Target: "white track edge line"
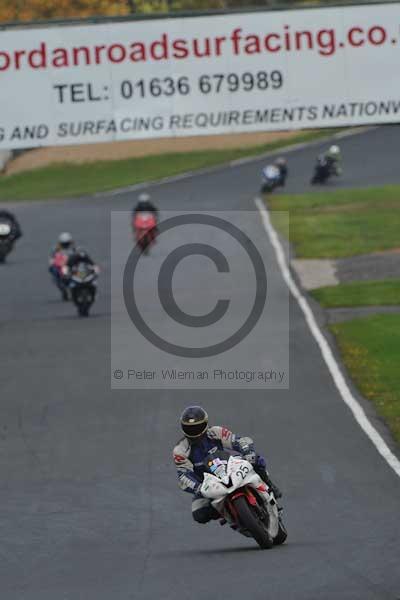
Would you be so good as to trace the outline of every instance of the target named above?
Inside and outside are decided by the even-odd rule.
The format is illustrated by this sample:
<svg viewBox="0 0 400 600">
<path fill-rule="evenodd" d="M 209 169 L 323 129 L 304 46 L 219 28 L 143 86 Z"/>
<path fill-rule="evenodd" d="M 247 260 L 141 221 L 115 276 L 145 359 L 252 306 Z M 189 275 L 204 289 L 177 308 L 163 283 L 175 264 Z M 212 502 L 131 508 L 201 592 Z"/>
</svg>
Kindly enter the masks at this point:
<svg viewBox="0 0 400 600">
<path fill-rule="evenodd" d="M 381 455 L 400 478 L 400 462 L 387 445 L 385 441 L 369 420 L 362 407 L 353 395 L 346 381 L 326 339 L 318 325 L 314 315 L 306 299 L 301 293 L 290 272 L 285 256 L 283 248 L 277 233 L 272 225 L 268 211 L 260 198 L 256 197 L 255 203 L 260 213 L 264 227 L 276 254 L 277 261 L 284 279 L 291 293 L 298 303 L 304 315 L 309 328 L 320 349 L 321 353 L 336 386 L 344 402 L 349 408 L 358 424 L 368 437 Z"/>
</svg>

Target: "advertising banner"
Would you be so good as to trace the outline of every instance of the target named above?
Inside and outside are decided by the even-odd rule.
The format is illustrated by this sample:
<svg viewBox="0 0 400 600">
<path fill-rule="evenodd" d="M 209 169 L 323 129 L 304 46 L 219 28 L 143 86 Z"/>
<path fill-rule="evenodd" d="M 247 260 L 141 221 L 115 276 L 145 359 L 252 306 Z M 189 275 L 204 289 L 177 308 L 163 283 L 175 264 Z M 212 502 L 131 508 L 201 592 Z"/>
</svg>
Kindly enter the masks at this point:
<svg viewBox="0 0 400 600">
<path fill-rule="evenodd" d="M 396 75 L 399 62 L 400 4 L 372 5 L 142 20 L 1 31 L 0 36 L 0 148 L 18 148 L 135 139 L 327 127 L 396 122 L 400 114 L 400 84 Z"/>
</svg>

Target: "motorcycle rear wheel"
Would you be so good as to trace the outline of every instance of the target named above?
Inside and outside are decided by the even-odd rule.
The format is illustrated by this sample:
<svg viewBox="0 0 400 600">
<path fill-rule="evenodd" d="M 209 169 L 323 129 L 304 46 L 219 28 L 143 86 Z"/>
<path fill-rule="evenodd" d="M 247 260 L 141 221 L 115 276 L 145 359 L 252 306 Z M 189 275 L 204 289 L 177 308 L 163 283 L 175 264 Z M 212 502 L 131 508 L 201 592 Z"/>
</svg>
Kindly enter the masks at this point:
<svg viewBox="0 0 400 600">
<path fill-rule="evenodd" d="M 253 510 L 244 496 L 240 496 L 234 500 L 234 505 L 237 512 L 240 524 L 245 529 L 250 532 L 251 535 L 262 549 L 269 549 L 273 547 L 273 540 L 263 523 L 258 519 Z"/>
</svg>

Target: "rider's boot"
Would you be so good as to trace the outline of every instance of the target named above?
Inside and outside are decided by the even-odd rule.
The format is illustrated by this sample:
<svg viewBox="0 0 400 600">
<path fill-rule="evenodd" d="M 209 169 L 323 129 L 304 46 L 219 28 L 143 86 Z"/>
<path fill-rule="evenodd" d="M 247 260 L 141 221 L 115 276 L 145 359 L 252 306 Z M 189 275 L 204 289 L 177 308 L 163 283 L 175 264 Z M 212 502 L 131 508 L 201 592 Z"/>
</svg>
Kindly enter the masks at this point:
<svg viewBox="0 0 400 600">
<path fill-rule="evenodd" d="M 282 497 L 282 493 L 279 488 L 271 479 L 268 473 L 264 467 L 257 466 L 256 465 L 255 470 L 257 473 L 261 478 L 268 486 L 272 491 L 276 499 Z"/>
</svg>

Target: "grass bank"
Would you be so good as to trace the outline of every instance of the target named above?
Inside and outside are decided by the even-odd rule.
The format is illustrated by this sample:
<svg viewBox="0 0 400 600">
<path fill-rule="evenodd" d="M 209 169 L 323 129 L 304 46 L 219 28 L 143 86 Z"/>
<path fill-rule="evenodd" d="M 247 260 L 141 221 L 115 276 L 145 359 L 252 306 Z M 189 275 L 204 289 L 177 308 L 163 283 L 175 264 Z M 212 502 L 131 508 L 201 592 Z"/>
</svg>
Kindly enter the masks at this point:
<svg viewBox="0 0 400 600">
<path fill-rule="evenodd" d="M 310 291 L 310 294 L 325 308 L 351 307 L 370 306 L 395 306 L 400 305 L 400 279 L 386 279 L 388 280 L 370 281 L 356 281 L 351 283 L 332 286 L 323 287 Z M 400 354 L 400 345 L 399 347 L 399 356 Z"/>
<path fill-rule="evenodd" d="M 275 226 L 292 242 L 297 258 L 339 258 L 393 249 L 399 246 L 400 216 L 400 186 L 383 186 L 385 187 L 310 193 L 302 195 L 272 195 L 267 199 Z M 330 329 L 334 334 L 344 362 L 351 376 L 363 395 L 373 402 L 379 415 L 385 419 L 396 440 L 400 442 L 400 314 L 377 314 L 366 318 L 360 318 L 331 325 Z M 356 281 L 346 284 L 321 288 L 310 293 L 325 308 L 391 305 L 400 305 L 400 279 L 387 279 L 380 281 Z M 287 214 L 272 211 L 288 211 L 290 218 L 290 228 L 287 227 Z"/>
<path fill-rule="evenodd" d="M 115 161 L 100 161 L 76 165 L 60 163 L 50 166 L 0 178 L 0 201 L 41 200 L 85 195 L 140 183 L 180 174 L 185 172 L 223 164 L 233 160 L 272 151 L 293 144 L 315 140 L 333 134 L 332 130 L 319 130 L 299 134 L 290 140 L 280 140 L 263 145 L 234 149 L 155 155 Z"/>
<path fill-rule="evenodd" d="M 373 402 L 379 415 L 385 419 L 389 426 L 395 439 L 400 443 L 400 377 L 399 360 L 400 338 L 400 315 L 374 315 L 374 316 L 331 325 L 331 329 L 337 340 L 338 345 L 350 374 L 364 396 Z"/>
<path fill-rule="evenodd" d="M 271 211 L 288 211 L 290 218 L 290 239 L 298 258 L 339 258 L 391 249 L 399 245 L 400 217 L 400 185 L 373 188 L 341 190 L 329 192 L 319 192 L 300 195 L 272 195 L 267 199 Z M 287 231 L 280 216 L 271 214 L 277 228 L 285 235 Z"/>
</svg>

